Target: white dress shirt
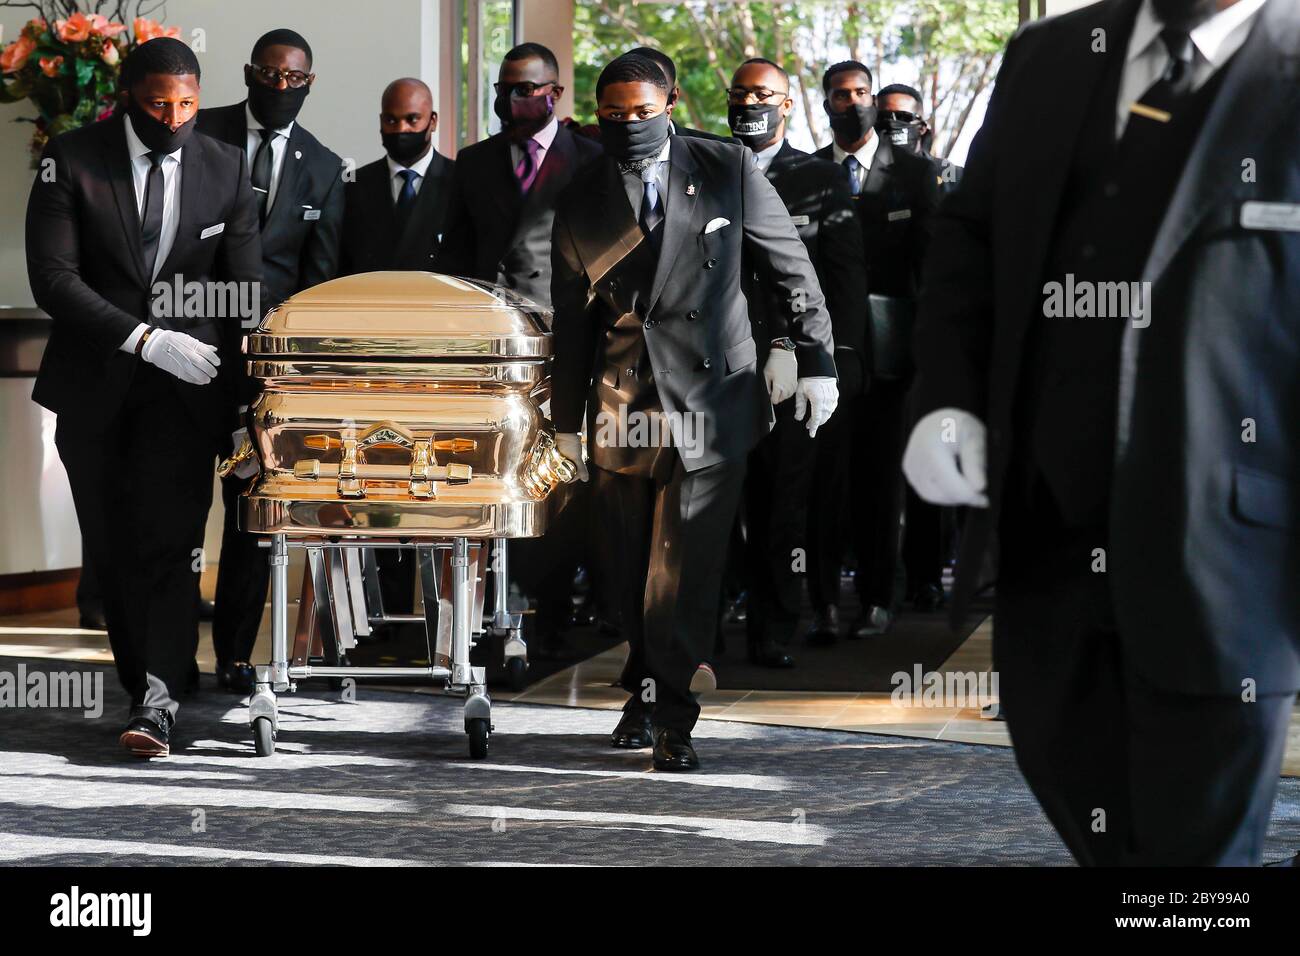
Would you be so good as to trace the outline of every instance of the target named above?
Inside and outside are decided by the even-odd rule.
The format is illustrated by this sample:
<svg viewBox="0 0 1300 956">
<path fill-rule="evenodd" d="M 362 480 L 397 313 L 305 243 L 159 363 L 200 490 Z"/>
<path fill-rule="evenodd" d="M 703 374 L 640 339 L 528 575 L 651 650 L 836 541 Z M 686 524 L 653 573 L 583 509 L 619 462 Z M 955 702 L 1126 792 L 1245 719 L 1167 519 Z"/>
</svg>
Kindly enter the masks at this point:
<svg viewBox="0 0 1300 956">
<path fill-rule="evenodd" d="M 1169 63 L 1169 52 L 1158 37 L 1164 26 L 1157 18 L 1152 7 L 1152 0 L 1145 0 L 1138 12 L 1128 46 L 1116 110 L 1116 138 L 1121 137 L 1126 126 L 1132 104 L 1158 80 Z M 1193 45 L 1193 89 L 1200 88 L 1242 46 L 1257 14 L 1266 0 L 1238 0 L 1232 5 L 1217 12 L 1189 32 Z"/>
<path fill-rule="evenodd" d="M 272 208 L 276 195 L 288 143 L 288 139 L 294 125 L 293 120 L 284 127 L 274 131 L 271 142 L 272 160 L 271 176 L 267 200 L 267 211 Z M 256 120 L 251 112 L 251 108 L 245 102 L 247 129 L 246 150 L 250 173 L 258 150 L 262 141 L 261 132 L 264 128 L 263 124 Z"/>
<path fill-rule="evenodd" d="M 163 199 L 163 219 L 157 254 L 150 279 L 151 285 L 165 263 L 178 231 L 180 216 L 180 193 L 182 148 L 164 156 L 161 165 L 164 186 Z M 133 128 L 131 118 L 128 114 L 123 119 L 140 222 L 144 221 L 147 181 L 150 168 L 149 149 L 139 138 Z M 136 344 L 148 326 L 141 322 L 120 347 L 124 351 L 133 352 Z"/>
<path fill-rule="evenodd" d="M 873 131 L 864 144 L 855 152 L 851 154 L 841 148 L 837 142 L 832 141 L 832 153 L 834 161 L 841 166 L 847 156 L 854 155 L 859 163 L 859 167 L 856 171 L 857 182 L 853 191 L 855 195 L 861 192 L 879 146 L 879 138 Z"/>
<path fill-rule="evenodd" d="M 660 212 L 666 216 L 666 208 L 668 192 L 671 144 L 672 139 L 671 134 L 653 164 L 655 168 L 655 180 L 658 196 L 658 205 Z M 621 173 L 626 193 L 635 215 L 639 219 L 645 192 L 642 174 L 634 172 Z"/>
<path fill-rule="evenodd" d="M 427 153 L 407 168 L 386 155 L 386 160 L 390 175 L 390 185 L 392 199 L 395 205 L 405 182 L 400 173 L 404 170 L 409 168 L 415 172 L 417 176 L 413 183 L 414 190 L 418 193 L 434 154 L 432 143 Z"/>
<path fill-rule="evenodd" d="M 550 120 L 541 130 L 531 136 L 539 145 L 536 159 L 537 169 L 541 167 L 546 155 L 551 147 L 558 130 L 558 120 L 553 114 Z M 524 148 L 521 144 L 511 141 L 510 146 L 512 169 L 517 169 L 526 154 Z"/>
<path fill-rule="evenodd" d="M 760 151 L 755 151 L 755 159 L 760 171 L 766 174 L 773 160 L 784 144 L 785 139 L 778 139 L 775 143 L 767 147 Z"/>
</svg>

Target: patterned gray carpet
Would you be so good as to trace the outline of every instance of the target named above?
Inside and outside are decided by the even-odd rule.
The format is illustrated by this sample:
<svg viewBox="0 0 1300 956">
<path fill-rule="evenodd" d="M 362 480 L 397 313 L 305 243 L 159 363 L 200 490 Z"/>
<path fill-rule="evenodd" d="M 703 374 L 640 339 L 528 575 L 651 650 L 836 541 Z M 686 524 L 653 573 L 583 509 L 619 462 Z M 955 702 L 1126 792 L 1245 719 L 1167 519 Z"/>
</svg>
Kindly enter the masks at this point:
<svg viewBox="0 0 1300 956">
<path fill-rule="evenodd" d="M 702 720 L 696 735 L 703 771 L 686 775 L 652 774 L 647 752 L 612 751 L 605 743 L 616 714 L 588 710 L 496 704 L 491 755 L 484 761 L 469 761 L 458 700 L 362 688 L 352 704 L 321 686 L 283 697 L 279 751 L 268 759 L 254 756 L 242 701 L 207 688 L 183 708 L 171 758 L 145 763 L 119 751 L 116 740 L 127 705 L 111 671 L 104 671 L 105 712 L 93 720 L 72 709 L 0 709 L 0 864 L 123 865 L 191 864 L 830 864 L 1068 864 L 1070 860 L 1021 781 L 1009 749 Z M 1267 857 L 1288 857 L 1300 843 L 1300 780 L 1283 780 Z M 98 670 L 54 661 L 26 661 L 29 670 Z M 4 660 L 0 669 L 14 673 L 18 661 Z"/>
</svg>

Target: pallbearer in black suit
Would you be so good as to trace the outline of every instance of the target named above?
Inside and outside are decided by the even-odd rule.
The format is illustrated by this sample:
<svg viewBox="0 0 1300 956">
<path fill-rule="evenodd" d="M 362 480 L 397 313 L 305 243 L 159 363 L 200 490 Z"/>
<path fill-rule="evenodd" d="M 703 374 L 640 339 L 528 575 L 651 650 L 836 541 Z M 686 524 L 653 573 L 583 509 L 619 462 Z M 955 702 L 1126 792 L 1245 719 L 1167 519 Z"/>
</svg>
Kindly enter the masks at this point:
<svg viewBox="0 0 1300 956">
<path fill-rule="evenodd" d="M 314 80 L 312 53 L 308 42 L 293 30 L 277 29 L 264 34 L 255 44 L 243 72 L 248 98 L 238 104 L 202 110 L 198 118 L 198 131 L 245 151 L 249 165 L 251 183 L 258 201 L 263 269 L 263 308 L 271 308 L 295 293 L 336 276 L 343 211 L 342 160 L 296 121 Z M 259 548 L 257 538 L 238 530 L 239 499 L 257 465 L 251 462 L 223 479 L 224 526 L 217 582 L 213 635 L 218 685 L 245 695 L 253 690 L 253 668 L 249 662 L 261 621 L 270 579 L 266 549 Z M 253 396 L 240 396 L 244 406 Z"/>
<path fill-rule="evenodd" d="M 777 422 L 751 454 L 745 488 L 748 650 L 751 661 L 768 667 L 790 667 L 794 662 L 785 649 L 795 634 L 802 604 L 808 503 L 826 494 L 843 496 L 845 489 L 827 487 L 828 474 L 816 474 L 817 451 L 834 419 L 814 439 L 796 416 L 797 362 L 780 291 L 763 286 L 761 273 L 752 270 L 744 275 L 744 289 Z M 841 401 L 855 398 L 863 387 L 867 288 L 861 230 L 857 223 L 845 169 L 794 148 L 785 140 L 786 120 L 793 106 L 787 73 L 775 62 L 756 57 L 743 63 L 735 73 L 728 94 L 728 118 L 733 135 L 754 151 L 757 164 L 782 199 L 814 266 L 831 317 Z"/>
<path fill-rule="evenodd" d="M 918 90 L 904 84 L 889 84 L 876 94 L 878 108 L 877 133 L 896 150 L 903 150 L 926 156 L 933 160 L 942 195 L 956 188 L 963 171 L 961 167 L 933 154 L 934 132 L 924 117 L 922 97 Z"/>
<path fill-rule="evenodd" d="M 697 666 L 712 649 L 726 540 L 739 503 L 747 455 L 772 426 L 773 412 L 742 292 L 742 257 L 780 297 L 798 368 L 796 393 L 812 433 L 832 415 L 837 394 L 830 323 L 816 275 L 783 203 L 743 145 L 668 135 L 666 80 L 655 62 L 629 53 L 607 66 L 597 82 L 598 114 L 606 155 L 587 166 L 559 200 L 554 228 L 553 284 L 555 348 L 552 407 L 561 452 L 577 461 L 586 409 L 595 482 L 597 528 L 625 558 L 619 581 L 623 628 L 631 649 L 621 682 L 630 696 L 612 740 L 616 747 L 654 746 L 653 765 L 661 770 L 693 769 L 698 763 L 689 738 L 700 709 L 688 690 Z"/>
<path fill-rule="evenodd" d="M 432 271 L 444 230 L 450 201 L 454 163 L 438 152 L 432 142 L 439 122 L 429 87 L 417 78 L 401 78 L 390 83 L 383 91 L 379 121 L 381 139 L 386 156 L 357 169 L 355 180 L 346 184 L 341 274 L 396 270 Z"/>
<path fill-rule="evenodd" d="M 494 111 L 502 123 L 502 131 L 460 151 L 453 181 L 451 209 L 437 268 L 442 273 L 471 276 L 504 285 L 543 305 L 550 305 L 550 245 L 556 198 L 577 170 L 600 154 L 600 145 L 585 137 L 575 135 L 557 121 L 553 106 L 563 94 L 554 53 L 540 44 L 524 43 L 508 51 L 499 71 Z"/>
<path fill-rule="evenodd" d="M 199 63 L 188 45 L 160 37 L 138 46 L 123 64 L 121 103 L 113 117 L 51 139 L 32 188 L 26 222 L 26 257 L 35 301 L 54 321 L 32 398 L 57 414 L 56 444 L 67 472 L 89 559 L 95 564 L 117 670 L 134 706 L 121 742 L 135 754 L 167 755 L 178 695 L 188 677 L 198 642 L 197 578 L 216 459 L 237 423 L 242 322 L 259 318 L 261 263 L 257 210 L 243 151 L 194 132 L 199 102 Z"/>
<path fill-rule="evenodd" d="M 916 424 L 903 463 L 908 479 L 928 501 L 970 505 L 954 603 L 959 614 L 993 527 L 1001 542 L 993 657 L 1019 766 L 1052 823 L 1081 864 L 1259 865 L 1300 675 L 1300 458 L 1296 451 L 1300 340 L 1300 11 L 1294 0 L 1203 2 L 1108 0 L 1028 26 L 1011 42 L 961 186 L 941 207 L 927 264 L 917 328 Z"/>
<path fill-rule="evenodd" d="M 900 465 L 905 433 L 904 402 L 910 383 L 910 320 L 919 278 L 929 218 L 938 200 L 938 186 L 930 158 L 895 149 L 876 134 L 877 111 L 869 68 L 854 60 L 831 65 L 823 75 L 824 103 L 835 139 L 814 155 L 846 167 L 862 233 L 869 294 L 876 298 L 869 328 L 873 365 L 869 390 L 845 406 L 845 415 L 833 425 L 818 465 L 833 486 L 848 486 L 848 476 L 834 470 L 849 468 L 853 479 L 847 530 L 844 499 L 828 495 L 817 500 L 810 517 L 809 586 L 815 616 L 810 640 L 831 641 L 837 636 L 840 575 L 846 529 L 857 558 L 856 584 L 863 615 L 849 630 L 849 637 L 869 637 L 885 633 L 893 622 L 904 491 Z"/>
</svg>

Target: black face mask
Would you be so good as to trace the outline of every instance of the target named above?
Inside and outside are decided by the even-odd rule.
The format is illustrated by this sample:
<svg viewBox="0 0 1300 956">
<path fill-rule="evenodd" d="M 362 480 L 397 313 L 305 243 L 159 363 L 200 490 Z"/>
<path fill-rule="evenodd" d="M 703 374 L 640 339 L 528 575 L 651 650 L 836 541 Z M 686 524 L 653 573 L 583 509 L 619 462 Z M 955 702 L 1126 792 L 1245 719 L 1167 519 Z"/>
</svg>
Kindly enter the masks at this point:
<svg viewBox="0 0 1300 956">
<path fill-rule="evenodd" d="M 630 162 L 658 156 L 669 136 L 669 118 L 666 112 L 640 121 L 622 122 L 599 117 L 598 121 L 601 133 L 601 139 L 605 152 L 617 160 Z"/>
<path fill-rule="evenodd" d="M 494 102 L 493 111 L 501 121 L 503 129 L 512 139 L 524 139 L 541 129 L 550 119 L 554 110 L 554 99 L 553 95 L 514 97 L 507 91 L 498 94 Z"/>
<path fill-rule="evenodd" d="M 856 142 L 875 126 L 877 115 L 876 105 L 854 104 L 842 112 L 834 112 L 827 101 L 823 101 L 823 106 L 829 118 L 831 128 L 837 140 L 849 143 Z"/>
<path fill-rule="evenodd" d="M 133 96 L 128 96 L 127 113 L 131 119 L 133 128 L 140 141 L 152 151 L 169 154 L 183 147 L 190 137 L 195 127 L 195 118 L 192 118 L 174 131 L 166 124 L 151 115 L 138 105 Z"/>
<path fill-rule="evenodd" d="M 882 138 L 897 148 L 913 152 L 921 152 L 922 127 L 923 123 L 919 122 L 908 123 L 896 120 L 882 120 L 876 127 Z"/>
<path fill-rule="evenodd" d="M 265 127 L 274 130 L 281 129 L 296 119 L 310 90 L 309 86 L 281 91 L 256 81 L 246 81 L 249 107 L 253 117 Z"/>
<path fill-rule="evenodd" d="M 752 148 L 769 142 L 774 136 L 782 121 L 779 105 L 759 104 L 731 104 L 728 109 L 728 121 L 733 136 Z"/>
<path fill-rule="evenodd" d="M 381 133 L 381 140 L 387 154 L 396 162 L 404 166 L 408 166 L 420 157 L 431 140 L 431 130 L 427 125 L 424 130 L 407 132 Z"/>
<path fill-rule="evenodd" d="M 1172 27 L 1189 29 L 1197 25 L 1214 13 L 1217 8 L 1217 0 L 1153 0 L 1153 9 L 1158 19 L 1163 23 Z"/>
</svg>

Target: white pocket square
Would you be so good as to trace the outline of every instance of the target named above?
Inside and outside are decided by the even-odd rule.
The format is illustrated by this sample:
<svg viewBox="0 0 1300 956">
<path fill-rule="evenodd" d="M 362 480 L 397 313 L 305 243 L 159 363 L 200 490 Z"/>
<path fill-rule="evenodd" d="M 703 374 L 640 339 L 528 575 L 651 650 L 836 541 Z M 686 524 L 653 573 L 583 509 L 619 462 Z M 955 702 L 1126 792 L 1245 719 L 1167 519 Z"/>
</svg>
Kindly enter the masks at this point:
<svg viewBox="0 0 1300 956">
<path fill-rule="evenodd" d="M 203 229 L 200 235 L 200 240 L 208 238 L 215 235 L 221 234 L 224 230 L 225 223 L 221 222 Z"/>
<path fill-rule="evenodd" d="M 707 235 L 730 224 L 730 220 L 720 217 L 709 221 L 703 230 L 703 234 Z"/>
</svg>

